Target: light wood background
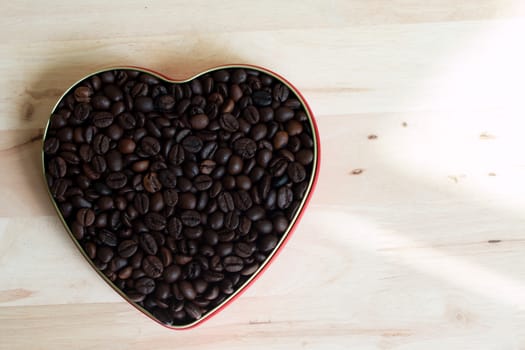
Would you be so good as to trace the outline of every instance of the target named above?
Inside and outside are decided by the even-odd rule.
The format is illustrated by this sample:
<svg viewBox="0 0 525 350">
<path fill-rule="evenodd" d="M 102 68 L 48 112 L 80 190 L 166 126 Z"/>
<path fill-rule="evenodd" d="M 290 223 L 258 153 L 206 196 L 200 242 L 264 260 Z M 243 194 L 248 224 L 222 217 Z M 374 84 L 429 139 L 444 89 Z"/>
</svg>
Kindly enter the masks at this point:
<svg viewBox="0 0 525 350">
<path fill-rule="evenodd" d="M 518 0 L 428 0 L 164 1 L 25 1 L 2 1 L 0 33 L 0 349 L 190 349 L 525 349 L 525 4 Z M 86 264 L 65 233 L 50 204 L 40 174 L 40 136 L 51 109 L 62 92 L 83 75 L 106 66 L 127 64 L 148 67 L 181 79 L 211 66 L 228 63 L 255 63 L 277 71 L 294 83 L 305 95 L 317 117 L 322 139 L 322 165 L 319 183 L 308 211 L 284 252 L 263 277 L 233 305 L 195 330 L 177 332 L 162 328 L 125 303 Z"/>
</svg>

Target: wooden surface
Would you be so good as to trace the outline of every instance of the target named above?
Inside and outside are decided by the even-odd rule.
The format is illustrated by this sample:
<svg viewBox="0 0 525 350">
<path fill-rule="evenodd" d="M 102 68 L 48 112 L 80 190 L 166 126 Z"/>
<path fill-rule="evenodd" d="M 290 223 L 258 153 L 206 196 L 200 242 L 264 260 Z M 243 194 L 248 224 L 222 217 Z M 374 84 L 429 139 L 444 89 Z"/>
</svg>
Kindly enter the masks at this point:
<svg viewBox="0 0 525 350">
<path fill-rule="evenodd" d="M 520 349 L 525 349 L 525 87 L 524 4 L 518 0 L 448 0 L 204 1 L 3 1 L 0 20 L 0 349 Z M 105 66 L 128 64 L 148 67 L 181 79 L 211 66 L 235 62 L 260 64 L 284 75 L 303 92 L 317 116 L 323 145 L 321 177 L 310 207 L 285 251 L 262 278 L 233 305 L 195 330 L 176 332 L 158 326 L 124 302 L 89 267 L 74 247 L 53 211 L 40 176 L 40 137 L 49 113 L 60 94 L 81 76 Z"/>
</svg>

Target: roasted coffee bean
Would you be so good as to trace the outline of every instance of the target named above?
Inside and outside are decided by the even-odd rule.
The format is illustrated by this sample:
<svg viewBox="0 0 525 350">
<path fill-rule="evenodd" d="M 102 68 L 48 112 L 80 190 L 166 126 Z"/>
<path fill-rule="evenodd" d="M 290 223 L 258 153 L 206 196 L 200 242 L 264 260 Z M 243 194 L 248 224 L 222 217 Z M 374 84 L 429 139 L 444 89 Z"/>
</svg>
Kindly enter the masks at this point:
<svg viewBox="0 0 525 350">
<path fill-rule="evenodd" d="M 99 231 L 98 235 L 98 239 L 104 244 L 108 246 L 114 247 L 117 246 L 117 238 L 114 232 L 110 231 L 106 229 L 103 229 Z"/>
<path fill-rule="evenodd" d="M 162 187 L 162 185 L 158 177 L 157 173 L 153 172 L 146 174 L 143 179 L 143 185 L 145 190 L 151 193 L 154 193 L 160 191 Z"/>
<path fill-rule="evenodd" d="M 163 272 L 163 265 L 160 259 L 155 256 L 151 255 L 149 255 L 143 260 L 143 264 L 142 267 L 146 275 L 152 278 L 157 278 L 161 276 Z"/>
<path fill-rule="evenodd" d="M 260 118 L 259 110 L 256 107 L 252 106 L 247 106 L 242 113 L 243 118 L 248 122 L 251 124 L 256 124 L 259 122 Z M 263 125 L 265 124 L 260 124 Z"/>
<path fill-rule="evenodd" d="M 190 227 L 194 227 L 199 225 L 201 221 L 201 219 L 200 214 L 196 211 L 192 210 L 183 211 L 180 218 L 183 224 Z"/>
<path fill-rule="evenodd" d="M 234 230 L 238 227 L 240 220 L 239 215 L 235 212 L 231 211 L 227 213 L 226 214 L 224 218 L 224 227 L 230 230 Z"/>
<path fill-rule="evenodd" d="M 285 131 L 278 131 L 273 138 L 273 145 L 275 149 L 280 149 L 286 146 L 288 142 L 289 137 L 287 132 Z"/>
<path fill-rule="evenodd" d="M 255 262 L 245 267 L 240 273 L 243 276 L 249 276 L 255 273 L 259 267 L 259 263 Z"/>
<path fill-rule="evenodd" d="M 177 265 L 169 265 L 163 272 L 163 277 L 165 281 L 165 282 L 170 283 L 177 281 L 182 274 L 182 272 L 181 268 Z"/>
<path fill-rule="evenodd" d="M 152 98 L 147 96 L 139 96 L 135 99 L 134 103 L 134 107 L 137 111 L 147 113 L 147 112 L 151 112 L 154 108 L 154 103 Z"/>
<path fill-rule="evenodd" d="M 222 114 L 219 120 L 219 124 L 222 129 L 227 132 L 231 133 L 237 131 L 239 128 L 239 123 L 237 119 L 232 114 L 228 113 L 223 113 L 225 114 Z"/>
<path fill-rule="evenodd" d="M 278 239 L 275 235 L 271 234 L 267 234 L 267 235 L 260 236 L 262 237 L 258 240 L 257 245 L 259 250 L 263 252 L 267 252 L 275 248 L 279 240 Z"/>
<path fill-rule="evenodd" d="M 274 177 L 281 177 L 286 171 L 288 166 L 288 162 L 285 158 L 279 157 L 280 158 L 275 158 L 270 162 L 269 167 L 269 173 Z"/>
<path fill-rule="evenodd" d="M 93 115 L 93 124 L 98 128 L 105 128 L 109 126 L 113 123 L 114 115 L 114 114 L 107 112 L 101 111 L 99 112 L 94 112 Z"/>
<path fill-rule="evenodd" d="M 127 181 L 127 177 L 124 173 L 120 172 L 114 172 L 107 175 L 105 182 L 108 187 L 112 189 L 120 189 L 124 187 L 126 185 Z"/>
<path fill-rule="evenodd" d="M 252 94 L 252 99 L 255 105 L 258 106 L 262 107 L 271 105 L 272 101 L 272 97 L 271 94 L 266 91 L 262 90 L 258 91 L 257 91 Z"/>
<path fill-rule="evenodd" d="M 152 293 L 155 289 L 155 281 L 151 278 L 145 277 L 138 279 L 135 283 L 135 289 L 140 293 L 146 295 Z"/>
<path fill-rule="evenodd" d="M 79 209 L 76 215 L 77 222 L 81 225 L 84 226 L 90 226 L 94 223 L 95 219 L 95 214 L 93 210 L 88 208 L 83 208 Z"/>
<path fill-rule="evenodd" d="M 239 242 L 234 245 L 234 253 L 238 256 L 242 258 L 247 258 L 251 256 L 255 251 L 255 247 L 252 243 Z"/>
<path fill-rule="evenodd" d="M 216 166 L 216 162 L 212 160 L 208 159 L 204 159 L 206 160 L 202 161 L 199 167 L 200 173 L 205 175 L 209 175 L 212 173 Z"/>
<path fill-rule="evenodd" d="M 194 184 L 195 188 L 199 191 L 203 191 L 207 190 L 212 186 L 213 182 L 212 178 L 210 176 L 206 175 L 199 175 L 194 178 Z"/>
<path fill-rule="evenodd" d="M 95 153 L 100 155 L 104 154 L 109 150 L 110 144 L 110 138 L 102 134 L 96 134 L 93 140 L 92 146 Z"/>
<path fill-rule="evenodd" d="M 139 240 L 140 246 L 144 252 L 150 255 L 154 255 L 158 252 L 158 247 L 157 243 L 152 235 L 148 233 L 145 233 L 139 236 Z"/>
<path fill-rule="evenodd" d="M 245 159 L 253 158 L 255 155 L 257 148 L 256 143 L 252 139 L 246 138 L 241 138 L 237 140 L 236 140 L 233 145 L 235 152 Z"/>
<path fill-rule="evenodd" d="M 181 293 L 187 300 L 191 300 L 195 299 L 196 295 L 197 295 L 195 290 L 192 285 L 191 282 L 186 281 L 182 281 L 180 282 L 179 283 L 179 288 Z"/>
<path fill-rule="evenodd" d="M 179 144 L 175 144 L 171 149 L 168 155 L 168 159 L 171 164 L 176 165 L 181 165 L 185 158 L 184 148 Z"/>
<path fill-rule="evenodd" d="M 272 95 L 274 100 L 279 102 L 283 102 L 287 100 L 289 95 L 289 90 L 284 84 L 278 83 L 273 88 Z"/>
<path fill-rule="evenodd" d="M 147 228 L 151 230 L 158 231 L 159 231 L 163 230 L 166 226 L 166 217 L 160 214 L 152 212 L 150 212 L 144 216 L 144 222 Z"/>
<path fill-rule="evenodd" d="M 252 198 L 250 196 L 247 191 L 238 191 L 233 194 L 233 198 L 236 209 L 237 208 L 240 210 L 248 210 L 253 204 Z"/>
<path fill-rule="evenodd" d="M 313 153 L 311 150 L 307 149 L 303 149 L 301 150 L 300 150 L 296 153 L 296 157 L 297 161 L 303 165 L 307 165 L 311 163 L 313 160 Z"/>
<path fill-rule="evenodd" d="M 188 136 L 182 141 L 182 145 L 185 150 L 191 153 L 196 153 L 200 151 L 202 149 L 203 145 L 203 141 L 199 138 L 195 136 Z"/>
<path fill-rule="evenodd" d="M 149 210 L 149 198 L 147 194 L 143 193 L 138 193 L 135 197 L 133 203 L 136 210 L 141 214 L 146 214 Z"/>
<path fill-rule="evenodd" d="M 175 206 L 178 202 L 178 192 L 174 189 L 165 189 L 163 192 L 163 196 L 164 202 L 167 206 L 171 207 Z"/>
<path fill-rule="evenodd" d="M 140 143 L 141 149 L 145 154 L 149 156 L 153 156 L 159 153 L 160 151 L 160 144 L 158 140 L 152 137 L 148 136 L 147 136 L 143 138 L 142 138 Z"/>
<path fill-rule="evenodd" d="M 138 247 L 136 242 L 132 240 L 123 240 L 118 246 L 118 253 L 121 257 L 126 258 L 133 256 L 137 250 L 137 246 Z"/>
<path fill-rule="evenodd" d="M 54 154 L 58 151 L 60 144 L 59 140 L 58 139 L 54 137 L 49 137 L 51 138 L 46 139 L 44 143 L 44 152 L 47 154 Z"/>
<path fill-rule="evenodd" d="M 66 174 L 67 169 L 67 165 L 64 159 L 60 157 L 54 157 L 49 161 L 47 169 L 48 169 L 49 174 L 56 178 L 60 178 L 65 176 Z"/>
<path fill-rule="evenodd" d="M 281 187 L 278 192 L 277 195 L 277 206 L 281 209 L 285 209 L 289 207 L 293 199 L 293 194 L 291 190 L 287 187 Z"/>
<path fill-rule="evenodd" d="M 224 258 L 223 263 L 224 269 L 228 272 L 232 273 L 241 271 L 244 267 L 243 261 L 240 257 L 234 256 L 228 256 Z"/>
<path fill-rule="evenodd" d="M 151 211 L 160 212 L 165 207 L 163 195 L 161 192 L 156 192 L 156 193 L 152 195 L 150 203 L 150 209 Z"/>
<path fill-rule="evenodd" d="M 214 159 L 217 163 L 223 165 L 227 163 L 232 155 L 232 150 L 228 148 L 221 148 L 217 150 L 215 154 Z"/>
<path fill-rule="evenodd" d="M 287 169 L 287 173 L 290 179 L 295 183 L 297 183 L 303 181 L 306 177 L 306 171 L 304 167 L 304 166 L 297 162 L 294 162 L 289 164 Z"/>
<path fill-rule="evenodd" d="M 196 130 L 200 130 L 204 129 L 208 126 L 209 122 L 209 117 L 205 114 L 195 114 L 197 115 L 193 115 L 190 119 L 190 124 L 192 128 Z"/>
<path fill-rule="evenodd" d="M 217 198 L 218 205 L 221 211 L 226 212 L 224 213 L 234 210 L 235 206 L 232 195 L 228 192 L 221 192 Z"/>
<path fill-rule="evenodd" d="M 103 95 L 96 95 L 91 98 L 91 105 L 94 109 L 99 110 L 106 110 L 110 108 L 111 104 L 111 102 L 109 98 Z"/>
</svg>

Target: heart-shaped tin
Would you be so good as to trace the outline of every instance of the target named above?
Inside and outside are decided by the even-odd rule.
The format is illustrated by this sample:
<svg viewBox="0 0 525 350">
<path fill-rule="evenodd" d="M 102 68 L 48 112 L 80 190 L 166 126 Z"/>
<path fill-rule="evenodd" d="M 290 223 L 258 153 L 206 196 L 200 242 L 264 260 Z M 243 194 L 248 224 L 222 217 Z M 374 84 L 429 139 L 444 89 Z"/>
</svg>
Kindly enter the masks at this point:
<svg viewBox="0 0 525 350">
<path fill-rule="evenodd" d="M 229 65 L 208 70 L 184 81 L 176 81 L 153 71 L 135 67 L 118 67 L 95 72 L 77 82 L 66 91 L 54 108 L 45 130 L 42 155 L 44 174 L 51 199 L 68 233 L 89 263 L 110 286 L 129 302 L 155 321 L 174 329 L 190 328 L 207 319 L 232 301 L 258 277 L 283 248 L 304 210 L 313 191 L 319 170 L 319 136 L 312 112 L 299 92 L 284 78 L 264 68 L 248 65 Z"/>
</svg>

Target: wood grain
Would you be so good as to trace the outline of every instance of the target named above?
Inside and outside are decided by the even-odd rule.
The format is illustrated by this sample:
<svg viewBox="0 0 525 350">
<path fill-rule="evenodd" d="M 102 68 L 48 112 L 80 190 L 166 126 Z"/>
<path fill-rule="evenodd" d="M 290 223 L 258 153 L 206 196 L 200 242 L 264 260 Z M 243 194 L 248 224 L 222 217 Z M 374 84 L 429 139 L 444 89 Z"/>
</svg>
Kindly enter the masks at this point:
<svg viewBox="0 0 525 350">
<path fill-rule="evenodd" d="M 0 349 L 170 349 L 183 346 L 187 349 L 525 349 L 525 155 L 523 85 L 525 74 L 523 39 L 525 7 L 521 1 L 386 0 L 276 1 L 93 1 L 83 3 L 12 1 L 3 5 L 0 35 L 0 192 Z M 178 79 L 186 78 L 212 66 L 234 62 L 260 64 L 283 74 L 303 92 L 317 117 L 322 141 L 322 163 L 320 180 L 309 209 L 284 252 L 259 281 L 230 307 L 195 330 L 176 332 L 158 326 L 124 302 L 90 269 L 65 233 L 48 200 L 40 172 L 40 136 L 51 109 L 64 90 L 87 73 L 110 65 L 137 65 L 152 68 Z"/>
</svg>

